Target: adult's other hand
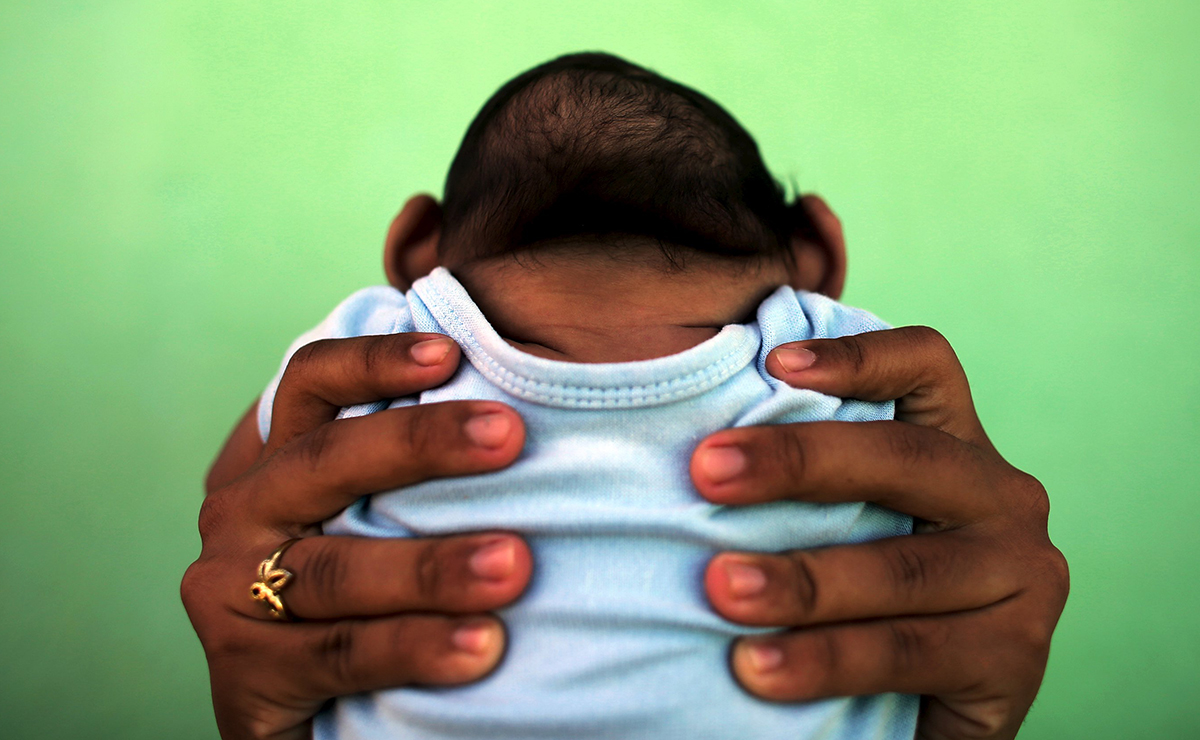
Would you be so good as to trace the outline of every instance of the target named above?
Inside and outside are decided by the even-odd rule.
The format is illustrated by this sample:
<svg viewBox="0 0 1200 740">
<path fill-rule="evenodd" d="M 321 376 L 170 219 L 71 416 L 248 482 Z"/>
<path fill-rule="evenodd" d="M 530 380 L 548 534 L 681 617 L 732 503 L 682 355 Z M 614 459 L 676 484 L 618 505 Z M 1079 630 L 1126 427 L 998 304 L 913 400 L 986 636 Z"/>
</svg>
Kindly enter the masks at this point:
<svg viewBox="0 0 1200 740">
<path fill-rule="evenodd" d="M 358 418 L 334 420 L 342 406 L 408 395 L 443 383 L 458 365 L 459 349 L 441 335 L 403 334 L 316 342 L 298 351 L 289 363 L 276 396 L 271 433 L 265 446 L 259 442 L 252 409 L 236 428 L 210 472 L 199 524 L 203 551 L 183 576 L 182 599 L 208 657 L 216 719 L 223 738 L 309 738 L 311 719 L 328 698 L 412 684 L 440 685 L 470 682 L 495 667 L 505 647 L 502 624 L 486 612 L 509 603 L 523 591 L 532 569 L 529 551 L 522 539 L 499 532 L 430 539 L 370 539 L 319 535 L 319 524 L 363 495 L 436 477 L 477 473 L 503 467 L 514 460 L 524 444 L 524 426 L 512 408 L 492 402 L 466 401 L 398 408 Z M 281 593 L 294 622 L 273 621 L 265 606 L 249 596 L 260 563 L 291 538 L 301 538 L 284 553 L 280 565 L 295 576 Z"/>
<path fill-rule="evenodd" d="M 1068 595 L 1068 565 L 1047 535 L 1048 498 L 1039 481 L 1007 464 L 988 440 L 976 414 L 965 375 L 950 345 L 933 329 L 910 327 L 838 339 L 793 343 L 776 348 L 767 363 L 771 373 L 793 386 L 867 401 L 897 400 L 896 421 L 860 423 L 824 422 L 724 430 L 704 439 L 692 459 L 692 476 L 701 494 L 714 503 L 738 505 L 785 499 L 819 502 L 869 501 L 916 517 L 918 534 L 872 542 L 774 554 L 721 553 L 711 561 L 704 577 L 708 598 L 718 613 L 737 623 L 791 628 L 782 633 L 739 640 L 730 654 L 734 675 L 750 693 L 778 702 L 894 692 L 924 695 L 917 733 L 918 739 L 1014 738 L 1041 684 L 1053 631 Z"/>
</svg>

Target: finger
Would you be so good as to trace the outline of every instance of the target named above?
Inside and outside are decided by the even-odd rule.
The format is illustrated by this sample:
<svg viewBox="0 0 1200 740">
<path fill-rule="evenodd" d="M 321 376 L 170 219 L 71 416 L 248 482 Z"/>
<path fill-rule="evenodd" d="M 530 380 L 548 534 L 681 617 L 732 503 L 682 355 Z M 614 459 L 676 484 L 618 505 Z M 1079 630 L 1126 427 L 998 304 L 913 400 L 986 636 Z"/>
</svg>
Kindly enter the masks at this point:
<svg viewBox="0 0 1200 740">
<path fill-rule="evenodd" d="M 272 685 L 298 699 L 321 701 L 333 697 L 411 685 L 452 685 L 476 680 L 494 669 L 503 653 L 505 641 L 503 625 L 491 616 L 408 615 L 392 617 L 324 623 L 283 624 L 246 619 L 238 627 L 237 641 L 210 652 L 209 661 L 215 664 L 227 659 L 239 659 L 243 664 L 237 669 L 242 675 L 254 669 L 245 665 L 245 656 L 251 648 L 264 655 L 254 664 L 269 667 L 270 675 L 262 677 L 261 685 Z"/>
<path fill-rule="evenodd" d="M 895 616 L 942 613 L 983 607 L 1005 599 L 1021 589 L 1021 574 L 996 566 L 991 542 L 963 530 L 934 534 L 897 537 L 856 545 L 846 545 L 776 554 L 722 552 L 711 560 L 705 572 L 705 593 L 716 611 L 730 621 L 750 625 L 794 627 Z"/>
<path fill-rule="evenodd" d="M 991 448 L 975 410 L 966 376 L 954 351 L 942 335 L 929 327 L 911 326 L 832 339 L 820 339 L 789 343 L 776 348 L 768 355 L 766 367 L 772 375 L 795 387 L 810 389 L 838 397 L 874 401 L 897 400 L 896 419 L 943 431 L 969 443 Z"/>
<path fill-rule="evenodd" d="M 744 638 L 736 642 L 730 655 L 736 679 L 751 693 L 773 701 L 803 701 L 829 697 L 898 693 L 940 695 L 959 691 L 991 675 L 1014 675 L 1018 673 L 1007 661 L 1022 660 L 1023 650 L 1017 648 L 1018 635 L 1012 635 L 1011 651 L 980 655 L 979 644 L 997 644 L 995 635 L 1010 631 L 1003 616 L 981 620 L 977 612 L 960 612 L 951 614 L 856 623 L 786 632 L 771 636 Z"/>
<path fill-rule="evenodd" d="M 943 432 L 902 422 L 881 421 L 877 422 L 815 422 L 721 430 L 703 441 L 694 452 L 691 462 L 692 479 L 701 495 L 719 504 L 749 504 L 782 499 L 793 499 L 823 503 L 868 501 L 945 526 L 982 519 L 1003 504 L 993 492 L 1008 469 L 997 460 Z"/>
<path fill-rule="evenodd" d="M 337 696 L 408 685 L 445 685 L 462 683 L 478 679 L 493 669 L 501 658 L 505 643 L 503 627 L 496 618 L 477 616 L 456 618 L 438 615 L 409 615 L 405 616 L 337 622 L 330 626 L 314 627 L 309 635 L 308 654 L 314 658 L 317 670 L 310 680 L 327 696 Z"/>
<path fill-rule="evenodd" d="M 510 406 L 487 401 L 457 401 L 392 409 L 366 416 L 330 422 L 289 442 L 249 475 L 234 483 L 232 494 L 245 496 L 251 520 L 284 528 L 303 527 L 328 519 L 363 495 L 405 486 L 432 478 L 473 474 L 497 469 L 514 461 L 524 445 L 523 421 Z"/>
<path fill-rule="evenodd" d="M 466 613 L 489 611 L 505 605 L 518 597 L 528 583 L 533 566 L 528 546 L 518 537 L 506 534 L 491 533 L 475 535 L 420 539 L 384 539 L 326 536 L 304 538 L 288 549 L 278 565 L 294 575 L 282 595 L 290 614 L 299 619 L 329 620 L 423 611 Z M 242 604 L 247 615 L 268 618 L 267 610 L 244 594 L 249 582 L 231 585 L 238 592 L 229 603 Z"/>
<path fill-rule="evenodd" d="M 441 334 L 406 333 L 317 341 L 302 347 L 293 354 L 281 379 L 272 409 L 271 429 L 265 451 L 271 452 L 295 437 L 335 418 L 340 409 L 351 405 L 401 397 L 434 387 L 446 381 L 457 367 L 461 352 L 453 341 Z"/>
</svg>

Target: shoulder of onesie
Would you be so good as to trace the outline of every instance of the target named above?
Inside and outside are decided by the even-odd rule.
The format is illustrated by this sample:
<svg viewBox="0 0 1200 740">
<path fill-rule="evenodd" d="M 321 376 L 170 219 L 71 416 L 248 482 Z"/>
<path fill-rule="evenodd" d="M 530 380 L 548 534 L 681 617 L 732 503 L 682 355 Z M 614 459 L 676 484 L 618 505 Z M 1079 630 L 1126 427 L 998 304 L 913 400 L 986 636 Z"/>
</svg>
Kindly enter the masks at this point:
<svg viewBox="0 0 1200 740">
<path fill-rule="evenodd" d="M 277 372 L 267 386 L 259 400 L 257 418 L 260 436 L 265 441 L 269 433 L 273 402 L 280 380 L 291 358 L 301 347 L 319 340 L 400 333 L 414 331 L 410 306 L 405 294 L 390 286 L 371 286 L 357 291 L 338 304 L 325 319 L 293 341 L 287 350 Z"/>
<path fill-rule="evenodd" d="M 888 324 L 870 312 L 863 309 L 847 305 L 825 295 L 801 290 L 793 291 L 799 306 L 806 316 L 812 329 L 811 338 L 833 338 L 847 336 L 892 328 Z"/>
<path fill-rule="evenodd" d="M 757 320 L 761 332 L 764 351 L 784 343 L 819 338 L 834 338 L 890 328 L 888 324 L 867 311 L 846 305 L 821 294 L 795 290 L 786 286 L 780 288 L 761 304 L 757 313 Z"/>
<path fill-rule="evenodd" d="M 887 324 L 867 311 L 842 304 L 829 297 L 784 286 L 778 289 L 761 304 L 757 313 L 757 321 L 761 337 L 757 368 L 761 378 L 771 390 L 770 396 L 738 420 L 738 426 L 768 423 L 786 423 L 825 420 L 865 421 L 892 418 L 893 403 L 871 403 L 828 396 L 809 389 L 793 388 L 770 374 L 766 368 L 766 359 L 774 348 L 790 342 L 847 336 L 889 328 Z"/>
</svg>

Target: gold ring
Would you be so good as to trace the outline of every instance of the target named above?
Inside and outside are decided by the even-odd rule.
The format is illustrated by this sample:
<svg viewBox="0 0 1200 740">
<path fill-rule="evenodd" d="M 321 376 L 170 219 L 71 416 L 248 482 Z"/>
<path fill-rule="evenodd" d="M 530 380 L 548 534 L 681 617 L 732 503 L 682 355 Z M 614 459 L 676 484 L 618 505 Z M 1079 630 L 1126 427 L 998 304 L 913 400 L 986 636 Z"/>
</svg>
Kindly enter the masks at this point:
<svg viewBox="0 0 1200 740">
<path fill-rule="evenodd" d="M 261 563 L 258 570 L 258 580 L 250 587 L 250 595 L 254 600 L 263 602 L 273 618 L 288 622 L 291 618 L 282 600 L 281 593 L 292 581 L 293 573 L 278 566 L 283 553 L 299 540 L 295 538 L 285 542 L 276 549 L 272 555 Z"/>
</svg>

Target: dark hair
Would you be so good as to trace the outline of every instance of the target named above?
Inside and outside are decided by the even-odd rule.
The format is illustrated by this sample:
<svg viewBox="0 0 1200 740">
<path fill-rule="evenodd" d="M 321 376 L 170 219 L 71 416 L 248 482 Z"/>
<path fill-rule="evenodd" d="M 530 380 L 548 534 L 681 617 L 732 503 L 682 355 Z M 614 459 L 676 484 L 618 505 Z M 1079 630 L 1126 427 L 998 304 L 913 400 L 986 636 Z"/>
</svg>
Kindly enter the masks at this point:
<svg viewBox="0 0 1200 740">
<path fill-rule="evenodd" d="M 769 174 L 753 139 L 732 116 L 705 95 L 609 54 L 583 53 L 560 57 L 527 71 L 505 84 L 488 100 L 472 122 L 451 165 L 445 185 L 443 246 L 447 251 L 466 249 L 471 258 L 507 254 L 545 242 L 583 237 L 636 236 L 653 238 L 673 261 L 679 247 L 732 256 L 790 254 L 785 247 L 793 233 L 814 233 L 803 207 L 787 203 L 783 188 Z"/>
</svg>

